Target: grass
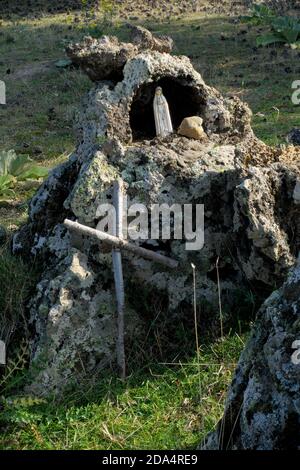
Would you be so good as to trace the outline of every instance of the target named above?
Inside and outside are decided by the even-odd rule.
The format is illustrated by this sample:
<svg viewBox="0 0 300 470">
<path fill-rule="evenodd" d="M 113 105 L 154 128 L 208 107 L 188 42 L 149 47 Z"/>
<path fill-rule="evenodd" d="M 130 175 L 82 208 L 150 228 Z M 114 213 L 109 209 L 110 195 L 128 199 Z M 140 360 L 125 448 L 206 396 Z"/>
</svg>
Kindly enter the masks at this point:
<svg viewBox="0 0 300 470">
<path fill-rule="evenodd" d="M 198 364 L 196 352 L 185 364 L 160 364 L 156 362 L 136 368 L 124 384 L 114 376 L 104 376 L 98 381 L 69 392 L 58 400 L 49 399 L 38 402 L 22 399 L 17 381 L 25 376 L 24 345 L 14 352 L 11 365 L 15 375 L 4 381 L 0 427 L 0 449 L 160 449 L 193 448 L 216 424 L 222 414 L 226 391 L 243 345 L 245 335 L 226 332 L 223 341 L 216 340 L 202 347 Z M 18 153 L 25 153 L 44 166 L 53 167 L 68 157 L 75 145 L 72 123 L 82 96 L 91 88 L 91 82 L 78 70 L 70 68 L 63 70 L 57 68 L 54 62 L 65 57 L 64 47 L 67 42 L 80 40 L 85 34 L 117 33 L 121 39 L 128 39 L 128 31 L 123 22 L 103 23 L 100 17 L 90 19 L 70 13 L 42 15 L 39 19 L 21 19 L 3 20 L 0 25 L 0 79 L 7 83 L 7 106 L 0 106 L 0 132 L 1 150 L 15 149 Z M 254 42 L 260 28 L 244 26 L 238 19 L 194 14 L 175 18 L 143 22 L 155 32 L 170 34 L 176 42 L 175 53 L 188 55 L 207 83 L 217 88 L 224 94 L 235 94 L 248 103 L 253 111 L 253 127 L 257 135 L 268 144 L 276 145 L 284 142 L 285 136 L 292 127 L 300 126 L 299 108 L 291 103 L 291 83 L 300 77 L 299 52 L 276 46 L 257 49 Z M 24 304 L 35 278 L 23 262 L 10 256 L 7 249 L 0 249 L 0 323 L 15 330 L 22 320 Z M 37 188 L 37 182 L 17 185 L 15 198 L 0 204 L 0 224 L 13 231 L 26 220 L 28 200 Z M 203 397 L 200 401 L 198 366 L 201 372 L 200 379 Z M 222 298 L 224 311 L 227 306 Z"/>
<path fill-rule="evenodd" d="M 230 335 L 222 342 L 218 341 L 202 349 L 200 357 L 202 400 L 199 396 L 199 386 L 198 365 L 196 357 L 186 364 L 157 364 L 131 374 L 125 383 L 115 377 L 105 377 L 96 384 L 67 394 L 58 401 L 49 399 L 32 400 L 19 397 L 2 400 L 4 410 L 0 417 L 0 449 L 108 449 L 182 449 L 195 448 L 221 417 L 223 410 L 224 397 L 239 355 L 244 343 L 243 339 L 237 335 Z"/>
<path fill-rule="evenodd" d="M 28 298 L 35 279 L 35 268 L 27 265 L 24 261 L 17 257 L 11 255 L 6 245 L 0 248 L 0 334 L 0 338 L 6 342 L 7 348 L 14 349 L 13 340 L 24 331 L 27 323 L 24 318 L 24 305 Z"/>
</svg>

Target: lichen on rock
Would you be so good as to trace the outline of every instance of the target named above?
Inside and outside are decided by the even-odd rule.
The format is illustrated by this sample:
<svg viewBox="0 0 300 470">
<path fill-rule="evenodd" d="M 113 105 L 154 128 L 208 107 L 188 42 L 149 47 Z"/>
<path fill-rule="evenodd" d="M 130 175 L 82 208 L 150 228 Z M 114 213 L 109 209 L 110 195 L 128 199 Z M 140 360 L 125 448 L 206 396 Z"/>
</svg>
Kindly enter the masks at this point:
<svg viewBox="0 0 300 470">
<path fill-rule="evenodd" d="M 299 450 L 300 444 L 299 430 L 300 424 L 300 363 L 292 359 L 295 352 L 294 341 L 300 342 L 300 257 L 297 264 L 290 273 L 282 287 L 273 293 L 264 303 L 258 313 L 256 323 L 239 361 L 228 395 L 224 415 L 216 430 L 202 443 L 201 448 L 212 449 L 290 450 Z"/>
<path fill-rule="evenodd" d="M 103 36 L 98 40 L 87 35 L 81 43 L 74 43 L 67 46 L 66 51 L 73 63 L 81 67 L 91 80 L 96 81 L 114 79 L 122 77 L 123 69 L 127 61 L 142 51 L 149 50 L 170 53 L 173 46 L 173 41 L 170 37 L 164 36 L 156 37 L 149 31 L 143 27 L 130 25 L 131 30 L 132 42 L 126 43 L 121 42 L 115 37 Z"/>
<path fill-rule="evenodd" d="M 216 90 L 206 85 L 187 57 L 178 57 L 156 50 L 163 46 L 155 41 L 144 50 L 135 43 L 125 48 L 117 40 L 104 38 L 97 42 L 85 41 L 83 45 L 88 74 L 102 77 L 84 99 L 82 111 L 75 124 L 78 140 L 76 149 L 68 161 L 53 170 L 31 201 L 28 222 L 14 237 L 13 250 L 24 255 L 38 258 L 44 270 L 30 305 L 31 322 L 35 327 L 32 351 L 32 369 L 39 370 L 31 385 L 33 391 L 46 393 L 57 392 L 71 381 L 114 363 L 116 325 L 112 266 L 110 249 L 102 243 L 69 234 L 61 223 L 67 217 L 95 228 L 99 221 L 96 214 L 99 203 L 111 201 L 113 180 L 122 178 L 128 197 L 128 203 L 159 204 L 205 204 L 205 244 L 201 250 L 187 251 L 184 239 L 133 241 L 178 260 L 180 266 L 174 271 L 124 252 L 123 257 L 125 282 L 142 296 L 145 288 L 156 297 L 164 298 L 166 313 L 172 317 L 190 315 L 192 298 L 192 282 L 191 261 L 197 268 L 197 301 L 211 304 L 211 311 L 217 311 L 218 291 L 215 265 L 218 256 L 221 279 L 221 295 L 226 296 L 229 311 L 233 306 L 236 289 L 251 285 L 268 292 L 281 283 L 295 260 L 299 249 L 299 222 L 300 206 L 297 200 L 299 175 L 299 153 L 290 147 L 278 150 L 268 147 L 255 137 L 251 128 L 251 113 L 248 106 L 235 97 L 224 97 Z M 164 139 L 156 137 L 152 105 L 156 86 L 161 86 L 169 104 L 175 132 Z M 128 340 L 134 334 L 137 338 L 144 334 L 144 312 L 127 299 L 125 315 Z M 176 131 L 183 118 L 197 116 L 202 119 L 207 139 L 202 141 L 178 135 Z M 148 42 L 153 39 L 143 31 L 139 32 Z M 100 61 L 105 53 L 108 60 Z"/>
</svg>

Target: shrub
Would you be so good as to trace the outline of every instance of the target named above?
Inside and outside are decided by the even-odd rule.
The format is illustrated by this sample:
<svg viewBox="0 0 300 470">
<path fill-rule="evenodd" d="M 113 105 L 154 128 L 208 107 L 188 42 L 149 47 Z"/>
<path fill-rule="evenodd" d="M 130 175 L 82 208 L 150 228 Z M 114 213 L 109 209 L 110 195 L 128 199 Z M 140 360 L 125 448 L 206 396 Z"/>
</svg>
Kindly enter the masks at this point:
<svg viewBox="0 0 300 470">
<path fill-rule="evenodd" d="M 282 43 L 292 45 L 300 45 L 300 21 L 296 18 L 289 17 L 285 16 L 286 17 L 277 17 L 272 21 L 271 26 L 272 31 L 269 33 L 258 37 L 256 41 L 258 46 L 262 45 L 263 46 L 276 43 Z"/>
</svg>

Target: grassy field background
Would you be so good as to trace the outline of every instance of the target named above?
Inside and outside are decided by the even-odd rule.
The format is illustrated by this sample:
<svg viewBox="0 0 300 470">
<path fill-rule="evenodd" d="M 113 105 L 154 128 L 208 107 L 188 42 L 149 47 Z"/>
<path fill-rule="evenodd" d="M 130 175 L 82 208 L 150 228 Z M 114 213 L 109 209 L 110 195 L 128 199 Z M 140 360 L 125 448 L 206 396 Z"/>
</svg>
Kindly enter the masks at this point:
<svg viewBox="0 0 300 470">
<path fill-rule="evenodd" d="M 160 363 L 160 359 L 134 369 L 125 384 L 110 375 L 72 391 L 60 398 L 35 400 L 22 397 L 21 388 L 25 376 L 28 353 L 26 342 L 14 342 L 12 363 L 0 380 L 1 391 L 0 416 L 0 449 L 151 449 L 193 448 L 216 424 L 221 417 L 227 388 L 246 337 L 249 324 L 240 331 L 228 330 L 223 340 L 215 339 L 208 344 L 201 341 L 200 365 L 194 352 L 184 363 L 174 360 L 172 364 Z M 116 16 L 110 11 L 104 15 L 100 12 L 76 12 L 46 13 L 36 18 L 24 18 L 14 15 L 0 21 L 0 80 L 5 80 L 7 92 L 7 104 L 0 107 L 0 134 L 1 150 L 15 149 L 19 153 L 27 154 L 39 164 L 51 168 L 67 158 L 76 145 L 71 125 L 83 96 L 93 85 L 79 70 L 72 68 L 60 69 L 54 64 L 65 57 L 64 48 L 69 41 L 79 41 L 85 35 L 117 34 L 122 40 L 128 38 L 127 18 Z M 235 94 L 248 103 L 253 111 L 253 127 L 258 137 L 271 145 L 283 144 L 289 130 L 300 125 L 299 109 L 291 103 L 292 82 L 300 78 L 300 51 L 283 47 L 255 48 L 255 39 L 261 28 L 243 24 L 239 17 L 189 13 L 159 18 L 143 18 L 143 24 L 154 32 L 171 35 L 175 42 L 175 53 L 188 55 L 207 83 L 217 88 L 224 94 Z M 36 276 L 35 268 L 9 255 L 9 239 L 0 249 L 0 273 L 1 277 L 0 300 L 1 318 L 9 318 L 17 330 L 23 325 L 22 337 L 26 338 L 23 304 L 30 295 Z M 28 201 L 40 182 L 28 182 L 18 184 L 13 197 L 0 202 L 0 223 L 10 234 L 26 220 Z M 141 24 L 134 10 L 129 18 L 132 23 Z"/>
</svg>

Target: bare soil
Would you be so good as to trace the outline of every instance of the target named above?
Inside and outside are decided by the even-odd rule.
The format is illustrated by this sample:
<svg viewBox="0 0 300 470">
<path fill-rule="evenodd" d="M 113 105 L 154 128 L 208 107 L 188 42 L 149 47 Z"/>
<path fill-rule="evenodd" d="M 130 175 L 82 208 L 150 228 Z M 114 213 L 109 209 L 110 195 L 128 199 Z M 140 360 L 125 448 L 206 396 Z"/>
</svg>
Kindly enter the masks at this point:
<svg viewBox="0 0 300 470">
<path fill-rule="evenodd" d="M 129 19 L 133 17 L 156 17 L 158 14 L 160 17 L 173 16 L 178 16 L 194 12 L 202 12 L 205 14 L 217 14 L 236 15 L 245 13 L 257 0 L 186 0 L 183 2 L 180 0 L 114 0 L 105 2 L 105 8 L 113 8 L 118 15 L 122 18 Z M 99 0 L 0 0 L 0 18 L 8 19 L 17 16 L 21 16 L 38 17 L 43 14 L 52 14 L 77 10 L 84 11 L 89 14 L 102 8 L 103 2 Z M 300 9 L 300 0 L 266 0 L 264 3 L 277 10 L 284 11 Z"/>
</svg>

